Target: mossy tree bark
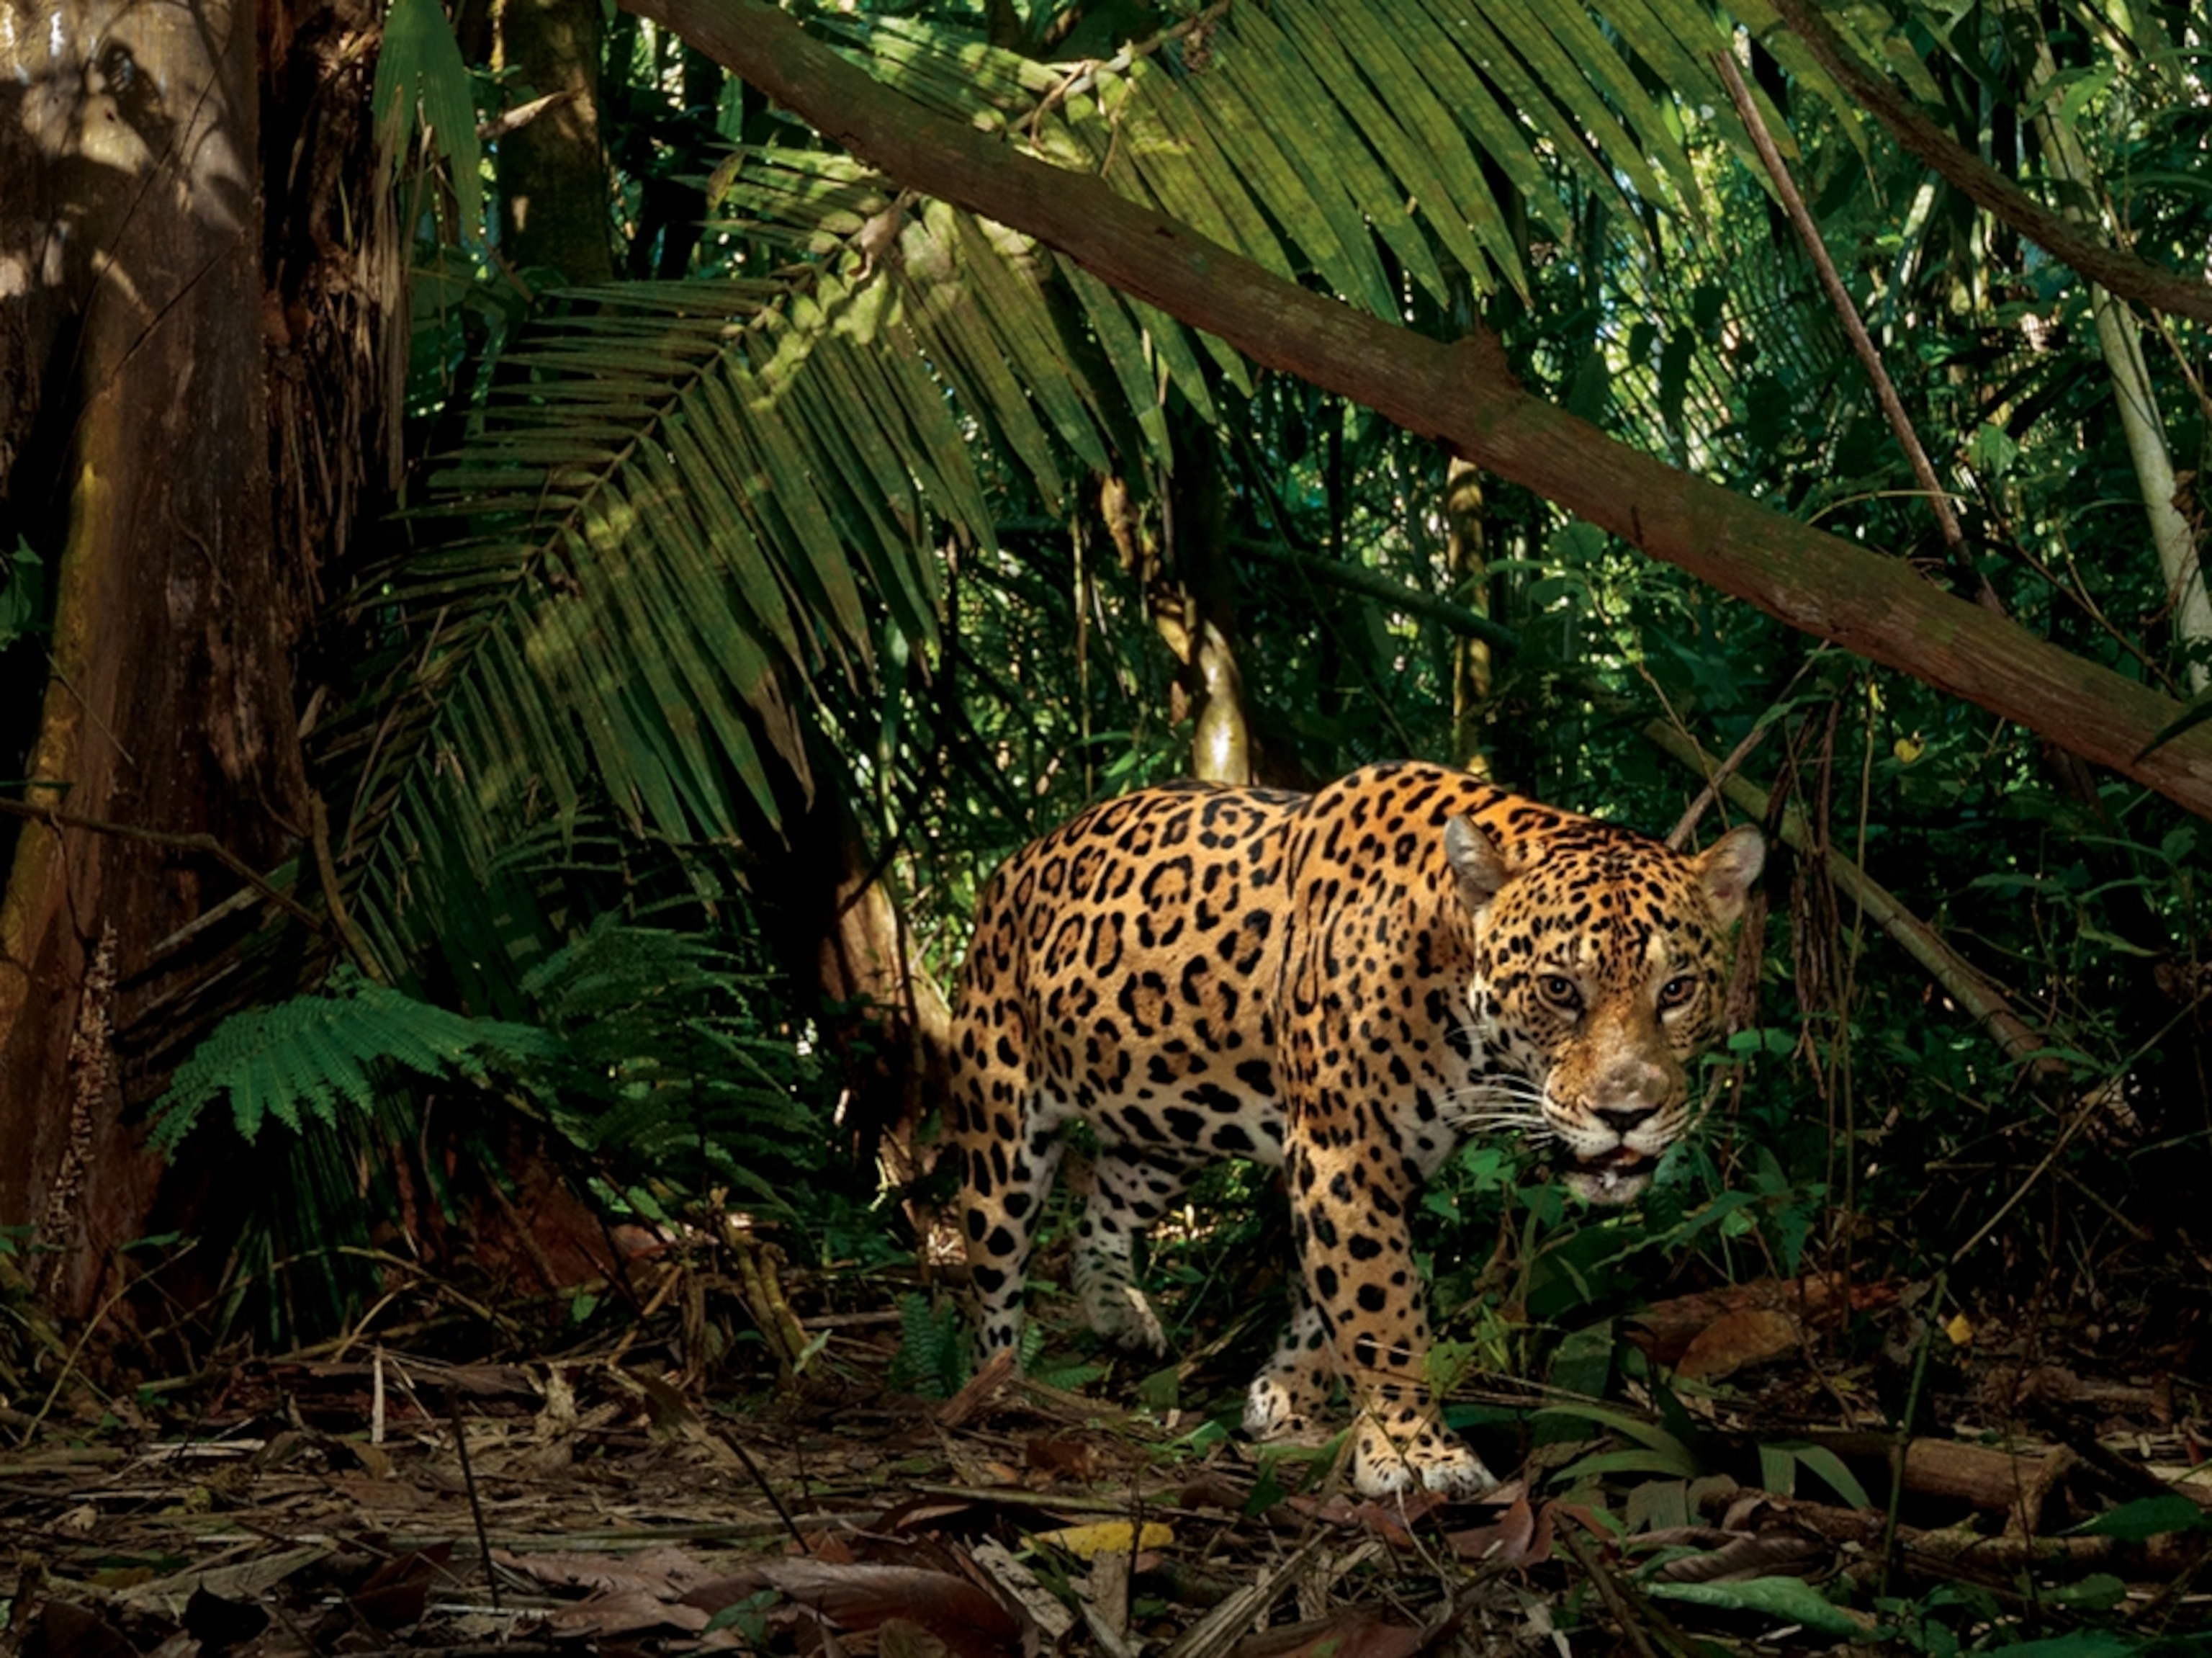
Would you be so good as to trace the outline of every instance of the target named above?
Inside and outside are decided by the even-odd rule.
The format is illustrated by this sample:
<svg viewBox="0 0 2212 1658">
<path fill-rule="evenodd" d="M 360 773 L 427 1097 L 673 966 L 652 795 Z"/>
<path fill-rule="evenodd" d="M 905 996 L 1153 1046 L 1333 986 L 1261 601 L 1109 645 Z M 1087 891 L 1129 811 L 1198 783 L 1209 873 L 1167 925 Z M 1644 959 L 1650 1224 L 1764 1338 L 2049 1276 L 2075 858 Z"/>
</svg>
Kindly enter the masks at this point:
<svg viewBox="0 0 2212 1658">
<path fill-rule="evenodd" d="M 165 9 L 80 0 L 55 8 L 0 0 L 10 12 L 0 44 L 0 538 L 26 537 L 53 573 L 56 597 L 37 690 L 5 735 L 32 802 L 127 828 L 123 833 L 33 822 L 14 834 L 0 909 L 0 1223 L 33 1226 L 55 1307 L 80 1316 L 95 1304 L 118 1245 L 143 1234 L 156 1194 L 156 1164 L 137 1149 L 127 1088 L 195 963 L 161 942 L 235 891 L 237 880 L 214 862 L 126 831 L 208 835 L 253 868 L 272 868 L 296 846 L 308 819 L 292 696 L 286 581 L 279 569 L 270 491 L 256 9 L 236 0 L 185 0 Z"/>
<path fill-rule="evenodd" d="M 502 0 L 495 8 L 499 66 L 511 75 L 521 99 L 550 96 L 556 101 L 498 143 L 502 251 L 514 266 L 526 273 L 552 271 L 571 283 L 601 283 L 613 278 L 606 163 L 600 133 L 600 8 L 598 0 Z"/>
<path fill-rule="evenodd" d="M 1447 564 L 1452 582 L 1451 598 L 1486 617 L 1492 614 L 1488 554 L 1483 519 L 1484 493 L 1480 468 L 1456 456 L 1447 466 L 1444 507 L 1448 531 Z M 1492 769 L 1485 748 L 1492 684 L 1492 649 L 1488 641 L 1473 635 L 1460 635 L 1453 643 L 1453 759 L 1478 775 L 1490 777 Z"/>
</svg>

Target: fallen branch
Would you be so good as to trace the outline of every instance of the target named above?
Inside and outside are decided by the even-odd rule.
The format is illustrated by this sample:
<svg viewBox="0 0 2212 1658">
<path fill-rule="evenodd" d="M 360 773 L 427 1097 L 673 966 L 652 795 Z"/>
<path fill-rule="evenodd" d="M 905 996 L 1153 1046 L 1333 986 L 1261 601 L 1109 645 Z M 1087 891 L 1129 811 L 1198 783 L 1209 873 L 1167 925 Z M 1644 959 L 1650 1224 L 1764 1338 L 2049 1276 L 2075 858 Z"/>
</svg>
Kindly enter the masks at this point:
<svg viewBox="0 0 2212 1658">
<path fill-rule="evenodd" d="M 1901 1484 L 1908 1495 L 1940 1501 L 1963 1503 L 1980 1512 L 2007 1516 L 2021 1532 L 2032 1534 L 2039 1527 L 2043 1503 L 2080 1464 L 2080 1459 L 2064 1448 L 2014 1450 L 1942 1438 L 1915 1437 L 1905 1445 Z M 1869 1473 L 1890 1477 L 1898 1449 L 1895 1437 L 1888 1433 L 1814 1431 L 1802 1437 Z"/>
<path fill-rule="evenodd" d="M 2212 727 L 2195 727 L 2159 742 L 2184 710 L 2177 702 L 1931 585 L 1907 564 L 1807 526 L 1615 441 L 1516 384 L 1497 339 L 1483 332 L 1448 345 L 1298 286 L 1172 219 L 1120 197 L 1103 179 L 1034 161 L 1005 140 L 927 110 L 810 38 L 793 18 L 759 0 L 625 0 L 629 9 L 670 28 L 899 183 L 995 220 L 1059 250 L 1110 284 L 1232 344 L 1259 365 L 1287 371 L 1368 406 L 1784 621 L 2027 726 L 2057 744 L 2164 793 L 2192 812 L 2212 817 Z"/>
<path fill-rule="evenodd" d="M 1936 1530 L 1903 1526 L 1898 1529 L 1899 1562 L 1913 1576 L 1948 1581 L 1962 1578 L 2008 1586 L 2023 1570 L 2054 1576 L 2078 1576 L 2108 1571 L 2140 1579 L 2166 1578 L 2190 1569 L 2203 1551 L 2202 1539 L 2172 1533 L 2139 1540 L 2107 1536 L 2040 1537 L 2023 1534 L 1984 1535 L 1957 1528 Z M 1800 1528 L 1836 1545 L 1852 1545 L 1869 1554 L 1854 1570 L 1874 1570 L 1885 1524 L 1881 1513 L 1740 1490 L 1717 1493 L 1707 1502 L 1708 1509 L 1732 1509 L 1730 1530 L 1753 1533 L 1766 1529 Z"/>
</svg>

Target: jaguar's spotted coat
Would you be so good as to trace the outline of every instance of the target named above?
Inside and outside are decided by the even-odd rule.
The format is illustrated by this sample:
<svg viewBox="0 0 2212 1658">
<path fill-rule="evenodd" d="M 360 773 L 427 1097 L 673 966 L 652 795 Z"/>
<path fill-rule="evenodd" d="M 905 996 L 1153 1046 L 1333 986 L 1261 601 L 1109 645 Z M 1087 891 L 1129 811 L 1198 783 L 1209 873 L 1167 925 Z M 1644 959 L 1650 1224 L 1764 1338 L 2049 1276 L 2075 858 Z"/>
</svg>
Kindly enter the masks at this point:
<svg viewBox="0 0 2212 1658">
<path fill-rule="evenodd" d="M 1014 856 L 986 887 L 958 997 L 952 1100 L 966 1182 L 963 1219 L 987 1352 L 1018 1343 L 1025 1265 L 1066 1123 L 1089 1120 L 1101 1144 L 1095 1186 L 1077 1229 L 1074 1284 L 1092 1326 L 1123 1343 L 1164 1351 L 1163 1331 L 1131 1272 L 1132 1236 L 1158 1221 L 1197 1165 L 1228 1155 L 1287 1166 L 1304 1290 L 1289 1336 L 1250 1390 L 1245 1423 L 1263 1437 L 1297 1429 L 1341 1376 L 1358 1411 L 1354 1483 L 1370 1495 L 1422 1486 L 1468 1496 L 1495 1481 L 1438 1420 L 1423 1377 L 1431 1338 L 1407 1227 L 1417 1190 L 1473 1126 L 1508 1121 L 1548 1133 L 1566 1154 L 1568 1186 L 1593 1202 L 1627 1202 L 1691 1115 L 1684 1064 L 1718 1033 L 1729 934 L 1764 861 L 1758 832 L 1740 827 L 1695 857 L 1611 825 L 1551 809 L 1432 765 L 1372 766 L 1309 795 L 1190 783 L 1143 791 L 1098 806 Z"/>
</svg>

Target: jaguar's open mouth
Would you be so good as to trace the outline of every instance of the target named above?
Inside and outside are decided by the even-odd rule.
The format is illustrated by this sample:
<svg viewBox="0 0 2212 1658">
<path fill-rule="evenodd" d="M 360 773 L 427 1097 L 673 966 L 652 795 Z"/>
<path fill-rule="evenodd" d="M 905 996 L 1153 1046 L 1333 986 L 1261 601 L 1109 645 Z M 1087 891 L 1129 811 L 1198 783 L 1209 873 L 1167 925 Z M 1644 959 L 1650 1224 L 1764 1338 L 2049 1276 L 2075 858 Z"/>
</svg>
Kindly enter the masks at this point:
<svg viewBox="0 0 2212 1658">
<path fill-rule="evenodd" d="M 1621 1145 L 1591 1158 L 1575 1160 L 1573 1184 L 1587 1196 L 1601 1201 L 1626 1199 L 1638 1195 L 1656 1166 L 1658 1158 Z"/>
</svg>

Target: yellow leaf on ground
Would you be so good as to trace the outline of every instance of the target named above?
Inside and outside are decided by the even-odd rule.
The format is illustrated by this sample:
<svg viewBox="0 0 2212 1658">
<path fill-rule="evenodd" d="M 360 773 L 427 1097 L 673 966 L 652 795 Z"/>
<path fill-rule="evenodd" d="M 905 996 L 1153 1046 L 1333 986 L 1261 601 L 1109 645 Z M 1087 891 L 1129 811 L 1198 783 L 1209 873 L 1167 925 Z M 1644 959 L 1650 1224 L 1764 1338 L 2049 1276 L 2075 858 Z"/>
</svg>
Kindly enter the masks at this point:
<svg viewBox="0 0 2212 1658">
<path fill-rule="evenodd" d="M 1031 1540 L 1052 1545 L 1085 1560 L 1108 1551 L 1127 1553 L 1164 1547 L 1174 1540 L 1173 1527 L 1162 1521 L 1146 1521 L 1139 1530 L 1127 1521 L 1109 1521 L 1066 1527 L 1034 1534 Z"/>
</svg>

